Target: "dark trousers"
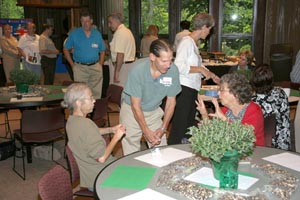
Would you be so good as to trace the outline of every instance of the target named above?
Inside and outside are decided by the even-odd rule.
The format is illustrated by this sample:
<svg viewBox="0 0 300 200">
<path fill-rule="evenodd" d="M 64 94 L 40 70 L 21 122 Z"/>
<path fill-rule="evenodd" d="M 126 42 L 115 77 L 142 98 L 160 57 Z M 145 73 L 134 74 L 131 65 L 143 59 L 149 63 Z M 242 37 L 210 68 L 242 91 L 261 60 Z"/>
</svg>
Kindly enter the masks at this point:
<svg viewBox="0 0 300 200">
<path fill-rule="evenodd" d="M 41 59 L 41 65 L 44 75 L 44 84 L 47 85 L 53 85 L 55 76 L 56 64 L 56 58 L 49 58 L 45 56 L 42 56 Z"/>
<path fill-rule="evenodd" d="M 184 138 L 188 138 L 189 136 L 185 134 L 188 132 L 188 128 L 195 125 L 196 104 L 195 101 L 197 98 L 198 91 L 194 89 L 181 85 L 182 89 L 181 93 L 176 97 L 176 105 L 173 117 L 172 122 L 171 130 L 168 139 L 168 143 L 169 145 L 174 144 L 181 144 L 182 139 Z"/>
</svg>

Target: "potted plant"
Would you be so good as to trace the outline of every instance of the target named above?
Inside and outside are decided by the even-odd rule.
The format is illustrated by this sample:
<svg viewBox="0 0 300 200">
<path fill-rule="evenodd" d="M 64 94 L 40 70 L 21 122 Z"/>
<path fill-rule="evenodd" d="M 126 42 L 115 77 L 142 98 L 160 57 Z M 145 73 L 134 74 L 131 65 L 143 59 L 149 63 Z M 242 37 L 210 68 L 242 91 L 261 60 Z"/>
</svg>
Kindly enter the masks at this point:
<svg viewBox="0 0 300 200">
<path fill-rule="evenodd" d="M 236 171 L 232 173 L 237 173 L 238 164 L 240 157 L 249 155 L 253 152 L 254 142 L 255 142 L 254 127 L 249 125 L 244 125 L 239 121 L 229 122 L 218 118 L 214 118 L 200 125 L 189 128 L 189 134 L 193 136 L 188 140 L 191 142 L 192 150 L 197 153 L 198 153 L 203 157 L 209 158 L 211 160 L 212 166 L 214 173 L 216 179 L 220 180 L 220 175 L 222 171 L 232 169 Z"/>
<path fill-rule="evenodd" d="M 37 74 L 27 69 L 13 68 L 10 73 L 10 77 L 11 81 L 15 83 L 17 92 L 22 93 L 27 93 L 29 85 L 36 84 L 39 82 L 39 78 Z"/>
</svg>

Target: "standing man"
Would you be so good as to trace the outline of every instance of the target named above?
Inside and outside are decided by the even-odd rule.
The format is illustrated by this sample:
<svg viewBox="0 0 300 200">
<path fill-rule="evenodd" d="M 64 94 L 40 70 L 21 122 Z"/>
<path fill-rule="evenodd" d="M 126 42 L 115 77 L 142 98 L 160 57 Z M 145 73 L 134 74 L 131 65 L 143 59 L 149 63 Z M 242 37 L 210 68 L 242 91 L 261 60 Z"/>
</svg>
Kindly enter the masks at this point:
<svg viewBox="0 0 300 200">
<path fill-rule="evenodd" d="M 135 40 L 133 35 L 131 31 L 123 25 L 123 15 L 120 13 L 113 13 L 108 16 L 108 26 L 114 34 L 111 42 L 110 43 L 110 47 L 112 63 L 114 67 L 113 82 L 115 83 L 119 83 L 122 85 L 124 85 L 128 75 L 129 68 L 129 64 L 135 60 L 136 50 Z"/>
<path fill-rule="evenodd" d="M 28 23 L 27 24 L 27 33 L 21 36 L 18 44 L 18 48 L 20 55 L 24 58 L 23 63 L 23 67 L 34 72 L 40 77 L 41 75 L 41 57 L 39 53 L 39 40 L 40 36 L 36 34 L 35 35 L 36 30 L 36 26 L 34 23 L 30 22 Z"/>
<path fill-rule="evenodd" d="M 18 46 L 18 42 L 16 38 L 11 34 L 12 32 L 12 28 L 9 24 L 5 24 L 3 27 L 4 32 L 3 30 L 4 35 L 1 37 L 0 38 L 0 50 L 3 49 L 2 50 L 2 54 L 4 73 L 5 71 L 6 81 L 7 83 L 10 82 L 10 72 L 13 68 L 20 67 L 20 57 L 19 52 L 17 46 Z M 1 50 L 0 52 L 0 56 L 1 54 Z"/>
<path fill-rule="evenodd" d="M 43 31 L 41 35 L 40 36 L 39 45 L 39 49 L 41 57 L 41 64 L 44 75 L 44 84 L 47 85 L 53 85 L 54 81 L 56 65 L 56 58 L 59 53 L 59 50 L 57 50 L 53 42 L 50 38 L 53 32 L 53 26 L 48 24 L 43 24 Z"/>
<path fill-rule="evenodd" d="M 179 79 L 179 73 L 177 68 L 173 63 L 172 65 L 173 52 L 170 44 L 163 40 L 157 39 L 151 43 L 149 58 L 140 59 L 135 62 L 132 69 L 129 74 L 123 93 L 123 100 L 120 112 L 120 121 L 126 128 L 126 137 L 123 137 L 122 144 L 124 155 L 140 150 L 140 141 L 143 134 L 149 146 L 166 145 L 166 137 L 165 132 L 168 125 L 173 114 L 176 103 L 176 96 L 181 90 Z M 165 97 L 167 97 L 165 109 L 165 113 L 161 108 L 160 105 Z"/>
<path fill-rule="evenodd" d="M 99 31 L 92 27 L 93 21 L 91 14 L 85 11 L 81 15 L 80 22 L 81 20 L 81 27 L 74 29 L 70 34 L 64 45 L 63 51 L 66 58 L 73 70 L 74 76 L 74 81 L 79 82 L 83 82 L 87 84 L 92 90 L 93 95 L 95 99 L 100 99 L 102 94 L 103 75 L 102 68 L 104 62 L 105 54 L 105 46 L 101 35 Z M 71 57 L 70 50 L 73 49 L 73 60 Z"/>
</svg>

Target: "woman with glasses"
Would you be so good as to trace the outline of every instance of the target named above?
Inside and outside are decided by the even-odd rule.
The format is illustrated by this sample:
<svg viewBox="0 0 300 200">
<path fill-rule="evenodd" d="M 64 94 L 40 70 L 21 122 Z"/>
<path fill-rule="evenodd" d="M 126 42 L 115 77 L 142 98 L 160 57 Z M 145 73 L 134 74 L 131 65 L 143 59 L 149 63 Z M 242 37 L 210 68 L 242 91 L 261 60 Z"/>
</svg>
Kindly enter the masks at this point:
<svg viewBox="0 0 300 200">
<path fill-rule="evenodd" d="M 252 94 L 252 90 L 251 86 L 249 82 L 244 75 L 236 73 L 226 74 L 221 77 L 220 84 L 220 89 L 218 93 L 220 102 L 224 107 L 220 107 L 217 99 L 213 98 L 212 102 L 215 107 L 215 113 L 208 113 L 206 109 L 205 105 L 199 94 L 198 97 L 198 101 L 196 101 L 197 106 L 197 110 L 201 113 L 202 118 L 204 122 L 210 118 L 208 117 L 216 117 L 220 118 L 224 120 L 233 121 L 239 120 L 241 123 L 251 125 L 253 126 L 256 138 L 255 144 L 259 146 L 264 146 L 264 120 L 262 111 L 260 107 L 255 103 L 251 100 Z"/>
<path fill-rule="evenodd" d="M 86 116 L 93 111 L 95 100 L 89 87 L 83 83 L 75 83 L 69 86 L 64 96 L 64 101 L 62 102 L 62 106 L 68 108 L 70 112 L 70 115 L 66 124 L 66 129 L 68 137 L 68 145 L 72 151 L 79 167 L 80 173 L 80 183 L 81 187 L 90 188 L 88 189 L 93 190 L 94 181 L 99 171 L 109 163 L 114 160 L 111 154 L 115 146 L 125 133 L 125 127 L 120 124 L 114 127 L 100 128 L 90 119 Z M 102 134 L 115 133 L 109 144 L 107 146 Z"/>
</svg>

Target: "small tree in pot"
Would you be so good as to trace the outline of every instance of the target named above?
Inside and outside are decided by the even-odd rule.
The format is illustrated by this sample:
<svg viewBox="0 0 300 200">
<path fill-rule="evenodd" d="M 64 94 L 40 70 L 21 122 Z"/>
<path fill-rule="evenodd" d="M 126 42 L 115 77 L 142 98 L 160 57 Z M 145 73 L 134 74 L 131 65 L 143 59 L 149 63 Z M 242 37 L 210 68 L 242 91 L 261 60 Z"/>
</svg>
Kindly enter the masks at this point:
<svg viewBox="0 0 300 200">
<path fill-rule="evenodd" d="M 27 93 L 28 91 L 28 86 L 33 84 L 37 84 L 39 82 L 39 78 L 37 74 L 27 69 L 21 69 L 17 67 L 17 68 L 12 69 L 10 73 L 10 77 L 11 81 L 15 83 L 16 85 L 17 92 L 23 93 Z"/>
<path fill-rule="evenodd" d="M 199 153 L 202 157 L 206 157 L 210 159 L 213 165 L 214 175 L 216 179 L 220 179 L 220 174 L 223 169 L 229 168 L 228 164 L 222 165 L 222 161 L 231 160 L 231 156 L 235 156 L 237 160 L 234 164 L 237 172 L 238 162 L 241 156 L 246 156 L 252 154 L 255 140 L 254 127 L 249 125 L 243 125 L 240 121 L 228 122 L 218 118 L 214 118 L 205 122 L 205 123 L 198 126 L 199 127 L 194 126 L 189 129 L 189 134 L 193 136 L 188 140 L 191 142 L 192 150 L 197 153 Z"/>
</svg>

